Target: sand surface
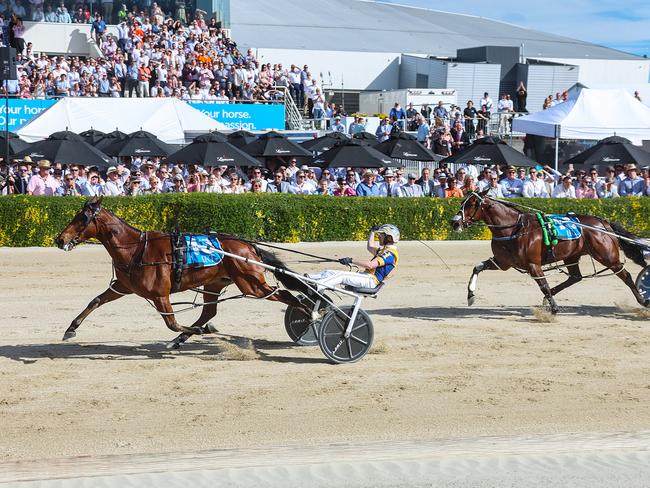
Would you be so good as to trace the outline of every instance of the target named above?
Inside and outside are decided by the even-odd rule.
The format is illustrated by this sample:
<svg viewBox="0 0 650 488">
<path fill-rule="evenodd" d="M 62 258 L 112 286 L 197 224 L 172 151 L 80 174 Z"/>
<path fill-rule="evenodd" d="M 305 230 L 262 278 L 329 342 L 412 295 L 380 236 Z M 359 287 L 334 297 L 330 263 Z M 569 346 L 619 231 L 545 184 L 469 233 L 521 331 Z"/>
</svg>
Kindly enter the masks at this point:
<svg viewBox="0 0 650 488">
<path fill-rule="evenodd" d="M 167 351 L 163 344 L 175 336 L 142 298 L 128 296 L 94 311 L 80 328 L 74 342 L 61 343 L 62 332 L 91 299 L 106 288 L 111 275 L 109 256 L 101 246 L 82 246 L 67 254 L 55 249 L 0 249 L 0 294 L 3 311 L 0 318 L 0 462 L 93 455 L 150 454 L 211 449 L 318 446 L 324 444 L 387 441 L 433 441 L 488 436 L 543 435 L 594 432 L 640 432 L 650 428 L 650 322 L 621 280 L 613 276 L 583 281 L 557 297 L 562 313 L 552 322 L 540 321 L 532 311 L 541 304 L 541 294 L 533 280 L 514 271 L 481 273 L 475 306 L 466 307 L 466 284 L 474 264 L 490 255 L 488 242 L 428 242 L 446 260 L 450 270 L 422 244 L 406 242 L 400 246 L 400 268 L 377 300 L 367 299 L 363 305 L 375 323 L 375 343 L 371 353 L 355 365 L 329 365 L 318 347 L 293 347 L 283 329 L 284 306 L 267 301 L 243 300 L 224 303 L 213 322 L 221 333 L 190 340 L 181 351 Z M 363 255 L 363 243 L 323 243 L 290 246 L 308 252 L 330 256 Z M 322 269 L 322 264 L 290 264 L 301 272 Z M 178 317 L 186 325 L 198 315 L 194 311 Z M 640 268 L 630 262 L 628 267 L 635 277 Z M 592 264 L 582 258 L 585 272 Z M 553 284 L 563 278 L 554 274 Z"/>
</svg>

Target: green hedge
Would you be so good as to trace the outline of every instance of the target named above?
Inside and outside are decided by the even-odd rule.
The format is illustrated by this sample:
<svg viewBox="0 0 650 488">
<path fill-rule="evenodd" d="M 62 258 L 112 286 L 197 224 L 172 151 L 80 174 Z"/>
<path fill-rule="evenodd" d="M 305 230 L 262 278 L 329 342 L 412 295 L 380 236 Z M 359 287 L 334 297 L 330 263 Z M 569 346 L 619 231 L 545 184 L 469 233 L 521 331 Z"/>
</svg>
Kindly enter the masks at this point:
<svg viewBox="0 0 650 488">
<path fill-rule="evenodd" d="M 126 197 L 104 198 L 104 206 L 132 225 L 143 230 L 159 230 L 168 231 L 178 228 L 183 231 L 202 232 L 207 229 L 236 234 L 246 238 L 280 242 L 353 240 L 365 240 L 370 225 L 387 222 L 393 223 L 399 227 L 405 240 L 487 239 L 491 235 L 484 225 L 476 226 L 459 235 L 450 228 L 449 221 L 459 209 L 460 199 L 411 199 L 327 197 L 268 194 L 221 195 L 193 193 L 156 195 L 132 198 Z M 0 246 L 51 246 L 56 236 L 69 222 L 86 199 L 77 197 L 52 197 L 0 196 Z M 549 213 L 565 213 L 570 211 L 596 215 L 619 222 L 632 232 L 645 237 L 650 236 L 650 198 L 620 198 L 611 200 L 526 199 L 521 202 Z"/>
</svg>

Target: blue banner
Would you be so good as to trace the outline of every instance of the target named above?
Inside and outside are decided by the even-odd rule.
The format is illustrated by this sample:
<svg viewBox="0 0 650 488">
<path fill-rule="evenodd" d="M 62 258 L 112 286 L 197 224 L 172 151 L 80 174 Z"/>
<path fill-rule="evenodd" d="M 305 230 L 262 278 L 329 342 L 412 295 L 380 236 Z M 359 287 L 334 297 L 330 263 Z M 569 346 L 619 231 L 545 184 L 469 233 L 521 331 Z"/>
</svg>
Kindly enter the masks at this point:
<svg viewBox="0 0 650 488">
<path fill-rule="evenodd" d="M 39 114 L 57 102 L 57 100 L 44 100 L 22 99 L 9 99 L 8 105 L 9 111 L 9 131 L 16 131 L 26 124 Z M 0 130 L 4 130 L 6 122 L 6 108 L 4 100 L 0 100 Z"/>
<path fill-rule="evenodd" d="M 277 129 L 281 130 L 285 128 L 285 117 L 284 104 L 235 104 L 201 103 L 189 102 L 191 106 L 197 109 L 231 129 L 236 130 L 242 129 L 247 130 L 260 130 Z"/>
</svg>

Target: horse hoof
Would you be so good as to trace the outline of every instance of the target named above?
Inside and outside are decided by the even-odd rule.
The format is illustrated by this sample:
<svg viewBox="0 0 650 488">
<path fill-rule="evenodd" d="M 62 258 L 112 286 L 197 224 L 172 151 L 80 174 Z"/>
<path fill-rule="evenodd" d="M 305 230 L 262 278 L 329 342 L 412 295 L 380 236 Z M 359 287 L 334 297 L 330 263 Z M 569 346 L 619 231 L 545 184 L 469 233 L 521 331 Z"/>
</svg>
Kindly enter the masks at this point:
<svg viewBox="0 0 650 488">
<path fill-rule="evenodd" d="M 472 306 L 475 302 L 475 297 L 474 295 L 470 295 L 467 300 L 468 304 L 468 306 Z"/>
<path fill-rule="evenodd" d="M 62 341 L 67 341 L 75 337 L 76 336 L 76 332 L 72 330 L 70 331 L 66 331 L 63 336 Z"/>
<path fill-rule="evenodd" d="M 176 350 L 180 349 L 181 344 L 177 341 L 171 341 L 166 344 L 166 349 L 171 350 Z"/>
<path fill-rule="evenodd" d="M 203 333 L 218 333 L 218 329 L 210 322 L 206 323 L 203 328 Z"/>
<path fill-rule="evenodd" d="M 650 306 L 650 299 L 648 299 L 643 302 L 642 306 L 646 307 L 646 308 Z"/>
</svg>

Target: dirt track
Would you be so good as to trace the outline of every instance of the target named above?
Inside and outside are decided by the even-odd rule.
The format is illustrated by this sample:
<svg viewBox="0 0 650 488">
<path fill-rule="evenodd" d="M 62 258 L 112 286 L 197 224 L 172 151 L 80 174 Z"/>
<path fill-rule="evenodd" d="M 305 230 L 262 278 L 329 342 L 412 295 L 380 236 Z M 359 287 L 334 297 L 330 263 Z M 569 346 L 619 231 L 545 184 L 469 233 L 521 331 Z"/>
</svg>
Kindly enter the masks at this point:
<svg viewBox="0 0 650 488">
<path fill-rule="evenodd" d="M 330 366 L 318 348 L 292 347 L 284 331 L 282 305 L 250 300 L 224 303 L 214 323 L 222 334 L 194 339 L 179 352 L 166 351 L 163 343 L 173 337 L 154 310 L 142 299 L 129 296 L 97 310 L 81 327 L 75 342 L 63 343 L 59 340 L 72 319 L 98 293 L 106 288 L 110 275 L 109 257 L 100 246 L 85 246 L 68 253 L 52 249 L 0 249 L 2 316 L 0 320 L 0 460 L 9 460 L 133 452 L 145 453 L 220 448 L 318 444 L 322 442 L 451 438 L 466 436 L 602 431 L 634 431 L 650 428 L 650 314 L 642 315 L 629 290 L 615 277 L 587 280 L 558 296 L 562 312 L 555 322 L 539 322 L 531 309 L 541 304 L 541 294 L 531 279 L 515 272 L 484 272 L 479 279 L 476 305 L 469 309 L 465 303 L 465 288 L 472 266 L 489 255 L 489 243 L 430 242 L 452 268 L 451 272 L 420 243 L 402 243 L 400 268 L 377 300 L 366 300 L 364 306 L 375 322 L 374 352 L 355 365 Z M 326 243 L 295 246 L 312 253 L 341 256 L 362 254 L 363 243 Z M 319 269 L 313 265 L 294 265 L 303 272 Z M 180 316 L 188 324 L 195 313 Z M 636 277 L 639 267 L 627 265 Z"/>
</svg>

